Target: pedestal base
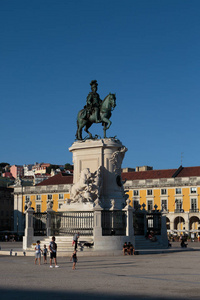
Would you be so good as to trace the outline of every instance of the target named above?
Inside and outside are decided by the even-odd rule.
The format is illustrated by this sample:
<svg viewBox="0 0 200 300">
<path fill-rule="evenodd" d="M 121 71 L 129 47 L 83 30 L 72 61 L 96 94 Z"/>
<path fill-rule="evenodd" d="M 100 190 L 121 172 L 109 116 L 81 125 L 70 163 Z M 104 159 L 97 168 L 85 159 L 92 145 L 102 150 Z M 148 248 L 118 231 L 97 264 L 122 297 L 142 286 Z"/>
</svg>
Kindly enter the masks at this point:
<svg viewBox="0 0 200 300">
<path fill-rule="evenodd" d="M 127 148 L 123 146 L 119 140 L 112 138 L 107 139 L 93 140 L 79 141 L 74 143 L 69 149 L 73 154 L 74 172 L 74 184 L 78 184 L 76 183 L 79 182 L 81 172 L 85 169 L 88 169 L 92 173 L 96 172 L 101 167 L 102 184 L 100 196 L 101 207 L 105 209 L 121 209 L 125 206 L 125 201 L 123 185 L 121 179 L 121 165 Z"/>
</svg>

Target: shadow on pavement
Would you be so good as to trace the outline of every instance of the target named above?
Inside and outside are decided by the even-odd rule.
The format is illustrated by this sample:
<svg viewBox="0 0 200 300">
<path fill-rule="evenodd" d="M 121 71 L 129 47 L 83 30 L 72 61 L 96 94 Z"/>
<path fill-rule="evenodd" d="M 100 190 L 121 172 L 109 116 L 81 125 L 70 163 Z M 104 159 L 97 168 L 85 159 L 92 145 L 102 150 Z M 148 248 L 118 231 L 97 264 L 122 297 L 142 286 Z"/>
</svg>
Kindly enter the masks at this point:
<svg viewBox="0 0 200 300">
<path fill-rule="evenodd" d="M 104 300 L 113 300 L 111 299 L 120 300 L 124 299 L 133 300 L 142 300 L 146 299 L 151 300 L 168 300 L 166 299 L 175 300 L 182 300 L 183 298 L 184 297 L 176 298 L 164 297 L 160 296 L 158 297 L 154 296 L 152 297 L 148 295 L 144 296 L 140 296 L 132 294 L 131 296 L 127 295 L 123 295 L 119 296 L 114 294 L 110 294 L 88 293 L 70 292 L 48 291 L 37 290 L 37 291 L 28 290 L 4 289 L 0 289 L 0 293 L 1 297 L 2 300 L 12 299 L 29 300 L 34 300 L 40 297 L 40 299 L 57 300 L 62 299 L 67 299 L 67 300 L 71 299 L 75 300 L 76 299 L 83 299 L 92 300 L 94 299 L 99 300 L 103 299 Z"/>
</svg>

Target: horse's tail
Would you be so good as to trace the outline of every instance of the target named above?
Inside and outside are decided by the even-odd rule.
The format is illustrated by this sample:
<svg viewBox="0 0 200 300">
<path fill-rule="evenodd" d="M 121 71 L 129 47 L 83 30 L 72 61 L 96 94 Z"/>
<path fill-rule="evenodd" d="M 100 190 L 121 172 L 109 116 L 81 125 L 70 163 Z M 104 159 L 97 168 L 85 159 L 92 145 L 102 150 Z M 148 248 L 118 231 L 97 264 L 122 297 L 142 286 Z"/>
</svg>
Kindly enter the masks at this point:
<svg viewBox="0 0 200 300">
<path fill-rule="evenodd" d="M 75 135 L 76 137 L 77 140 L 78 138 L 78 132 L 79 126 L 78 117 L 77 120 L 77 130 Z"/>
</svg>

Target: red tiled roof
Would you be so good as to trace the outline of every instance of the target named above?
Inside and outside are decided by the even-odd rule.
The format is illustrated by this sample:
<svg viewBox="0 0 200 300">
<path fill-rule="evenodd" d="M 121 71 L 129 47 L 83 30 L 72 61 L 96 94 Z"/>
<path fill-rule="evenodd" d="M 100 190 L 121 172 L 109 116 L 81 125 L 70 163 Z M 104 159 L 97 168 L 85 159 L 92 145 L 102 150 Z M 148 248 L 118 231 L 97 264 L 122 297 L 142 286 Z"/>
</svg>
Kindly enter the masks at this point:
<svg viewBox="0 0 200 300">
<path fill-rule="evenodd" d="M 126 172 L 122 173 L 122 179 L 125 180 L 134 180 L 153 179 L 167 178 L 178 177 L 191 177 L 200 176 L 200 167 L 180 167 L 180 171 L 176 176 L 175 174 L 179 168 L 178 169 L 174 169 L 156 170 L 143 171 L 135 172 Z"/>
<path fill-rule="evenodd" d="M 193 177 L 200 176 L 200 166 L 195 166 L 197 167 L 183 167 L 183 169 L 181 171 L 176 177 Z"/>
<path fill-rule="evenodd" d="M 145 171 L 133 172 L 126 172 L 122 173 L 122 180 L 134 180 L 155 179 L 167 178 L 180 177 L 193 177 L 200 176 L 200 166 L 198 167 L 186 167 L 174 169 L 154 170 Z M 46 180 L 45 180 L 38 184 L 36 186 L 51 185 L 68 184 L 72 184 L 73 182 L 73 175 L 72 175 L 65 173 L 60 173 L 50 178 Z M 176 172 L 180 169 L 180 172 L 175 176 Z"/>
<path fill-rule="evenodd" d="M 50 165 L 50 163 L 43 163 L 42 162 L 41 167 L 49 167 Z"/>
<path fill-rule="evenodd" d="M 176 169 L 167 169 L 165 170 L 152 170 L 146 171 L 130 172 L 126 172 L 122 173 L 122 179 L 125 180 L 136 180 L 151 179 L 168 178 L 172 177 L 172 176 L 176 171 Z"/>
<path fill-rule="evenodd" d="M 73 176 L 69 174 L 64 173 L 60 173 L 56 175 L 49 178 L 50 179 L 45 180 L 35 186 L 55 185 L 66 184 L 72 184 L 73 182 Z"/>
</svg>

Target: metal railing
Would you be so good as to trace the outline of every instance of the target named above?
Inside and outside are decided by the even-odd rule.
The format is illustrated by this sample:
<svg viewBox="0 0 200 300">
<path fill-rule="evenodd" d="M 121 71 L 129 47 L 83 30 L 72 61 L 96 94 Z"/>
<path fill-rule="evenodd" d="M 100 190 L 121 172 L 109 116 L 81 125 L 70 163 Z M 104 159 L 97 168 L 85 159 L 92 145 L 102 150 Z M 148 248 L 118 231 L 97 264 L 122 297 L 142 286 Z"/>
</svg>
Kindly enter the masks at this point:
<svg viewBox="0 0 200 300">
<path fill-rule="evenodd" d="M 184 213 L 184 210 L 180 208 L 176 209 L 175 208 L 174 213 Z"/>
<path fill-rule="evenodd" d="M 103 212 L 102 210 L 102 235 L 105 236 L 109 236 L 114 235 L 118 236 L 123 235 L 121 236 L 126 235 L 126 213 L 123 211 L 116 211 L 118 210 L 112 211 L 108 211 L 104 210 Z"/>
<path fill-rule="evenodd" d="M 78 232 L 82 235 L 88 236 L 92 236 L 93 234 L 93 224 L 94 216 L 93 212 L 56 212 L 51 214 L 51 231 L 52 235 L 73 235 Z"/>
<path fill-rule="evenodd" d="M 192 213 L 199 213 L 199 209 L 197 208 L 192 208 L 194 209 L 190 209 L 189 212 Z"/>
<path fill-rule="evenodd" d="M 34 236 L 42 236 L 46 235 L 46 226 L 47 214 L 45 213 L 39 213 L 37 212 L 33 214 L 33 224 L 34 232 Z"/>
<path fill-rule="evenodd" d="M 155 214 L 146 215 L 147 229 L 147 233 L 148 231 L 152 231 L 155 233 L 153 234 L 160 235 L 161 233 L 161 214 L 153 213 Z"/>
<path fill-rule="evenodd" d="M 137 213 L 133 213 L 133 222 L 134 234 L 137 235 L 144 235 L 144 222 L 145 218 L 144 220 L 145 216 L 144 213 L 139 213 L 135 212 Z"/>
</svg>

